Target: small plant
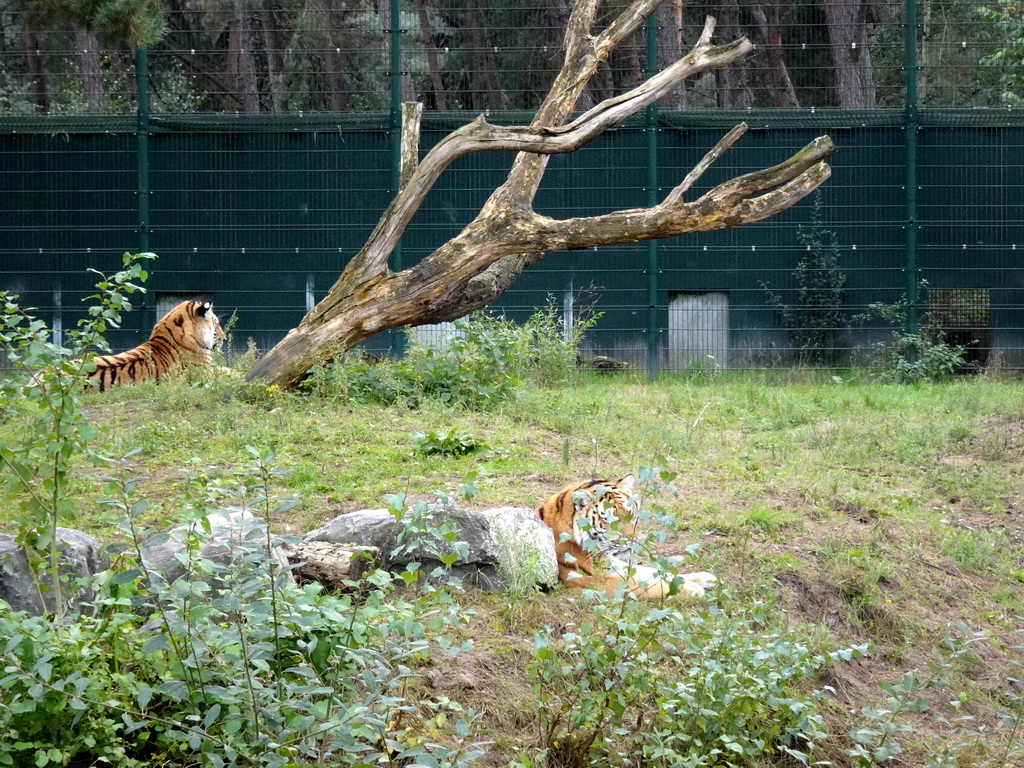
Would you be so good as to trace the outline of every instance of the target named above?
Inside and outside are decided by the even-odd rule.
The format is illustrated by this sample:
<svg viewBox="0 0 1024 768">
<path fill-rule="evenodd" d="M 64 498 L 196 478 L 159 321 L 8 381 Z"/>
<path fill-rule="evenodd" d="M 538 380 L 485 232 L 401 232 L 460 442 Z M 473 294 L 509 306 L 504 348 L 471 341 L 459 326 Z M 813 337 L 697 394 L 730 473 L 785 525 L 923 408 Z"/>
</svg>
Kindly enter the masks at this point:
<svg viewBox="0 0 1024 768">
<path fill-rule="evenodd" d="M 566 332 L 553 303 L 534 313 L 522 327 L 501 316 L 478 312 L 454 322 L 454 332 L 441 350 L 424 345 L 415 334 L 410 334 L 405 360 L 372 360 L 358 353 L 346 355 L 330 364 L 316 368 L 302 386 L 314 395 L 359 404 L 401 405 L 416 409 L 426 399 L 457 407 L 481 410 L 510 398 L 519 388 L 524 377 L 549 385 L 564 383 L 574 371 L 583 334 L 599 319 L 599 314 L 588 314 Z"/>
<path fill-rule="evenodd" d="M 77 512 L 69 491 L 74 460 L 89 453 L 89 443 L 98 435 L 79 399 L 95 366 L 91 358 L 99 351 L 109 351 L 103 333 L 120 325 L 120 312 L 132 309 L 127 296 L 144 289 L 135 282 L 148 278 L 141 261 L 156 257 L 152 254 L 124 254 L 122 259 L 123 269 L 110 277 L 90 269 L 101 278 L 87 315 L 68 336 L 67 346 L 58 342 L 46 324 L 18 305 L 16 296 L 0 293 L 3 309 L 0 318 L 0 348 L 29 381 L 6 378 L 0 385 L 0 393 L 10 416 L 22 422 L 21 439 L 16 443 L 0 443 L 0 460 L 9 472 L 8 483 L 24 493 L 17 537 L 37 578 L 41 602 L 62 617 L 66 609 L 59 571 L 61 546 L 57 530 L 60 523 L 75 519 Z"/>
<path fill-rule="evenodd" d="M 903 384 L 914 383 L 932 383 L 947 380 L 966 363 L 966 347 L 946 344 L 941 328 L 936 327 L 932 318 L 926 316 L 922 327 L 918 333 L 894 332 L 891 339 L 875 345 L 875 353 L 881 365 L 880 381 Z M 904 326 L 907 321 L 907 306 L 905 300 L 894 304 L 876 303 L 870 304 L 865 312 L 853 316 L 854 324 L 863 324 L 874 321 L 879 321 L 895 326 Z M 927 281 L 920 281 L 919 290 L 923 292 L 929 287 Z"/>
<path fill-rule="evenodd" d="M 835 334 L 847 325 L 843 309 L 846 274 L 839 266 L 839 245 L 835 232 L 827 228 L 824 217 L 821 191 L 815 193 L 810 227 L 798 227 L 797 242 L 806 249 L 806 254 L 798 263 L 792 274 L 796 285 L 794 302 L 788 305 L 780 295 L 773 292 L 762 282 L 768 305 L 776 311 L 783 326 L 787 329 L 802 364 L 822 365 L 833 361 L 835 354 Z"/>
<path fill-rule="evenodd" d="M 960 345 L 951 346 L 941 341 L 930 340 L 935 334 L 905 334 L 896 339 L 890 353 L 889 366 L 881 375 L 881 380 L 899 384 L 946 381 L 952 377 L 957 370 L 965 364 L 966 347 Z"/>
<path fill-rule="evenodd" d="M 487 450 L 489 446 L 469 433 L 452 428 L 452 429 L 427 433 L 421 432 L 413 433 L 410 437 L 415 452 L 421 455 L 439 454 L 457 456 L 464 455 L 482 450 Z"/>
<path fill-rule="evenodd" d="M 905 714 L 922 715 L 933 708 L 921 694 L 925 690 L 949 688 L 949 674 L 973 654 L 972 647 L 988 638 L 985 632 L 972 633 L 965 624 L 957 624 L 954 633 L 943 638 L 932 650 L 932 656 L 928 661 L 928 672 L 924 675 L 915 670 L 906 671 L 898 683 L 882 682 L 878 685 L 888 696 L 880 707 L 864 707 L 859 713 L 867 722 L 849 732 L 854 745 L 844 753 L 855 759 L 857 768 L 877 768 L 903 753 L 903 742 L 906 737 L 916 737 L 914 725 L 905 719 Z M 948 731 L 940 736 L 933 736 L 929 751 L 928 768 L 944 768 L 962 765 L 960 754 L 971 749 L 981 734 L 975 724 L 975 718 L 961 712 L 959 699 L 948 694 L 947 714 L 933 714 L 933 720 L 948 725 Z M 1019 735 L 1021 716 L 1020 680 L 1010 679 L 1010 688 L 1003 696 L 1016 707 L 1000 716 L 1001 722 L 1009 729 L 1005 747 L 993 762 L 986 762 L 981 765 L 1002 768 L 1017 764 L 1015 760 L 1024 754 L 1024 746 Z"/>
<path fill-rule="evenodd" d="M 540 386 L 560 386 L 570 381 L 576 373 L 583 337 L 599 320 L 603 313 L 588 310 L 577 314 L 571 327 L 566 329 L 563 315 L 552 296 L 545 307 L 534 312 L 522 326 L 516 330 L 514 345 L 514 371 L 519 378 L 527 379 Z"/>
</svg>

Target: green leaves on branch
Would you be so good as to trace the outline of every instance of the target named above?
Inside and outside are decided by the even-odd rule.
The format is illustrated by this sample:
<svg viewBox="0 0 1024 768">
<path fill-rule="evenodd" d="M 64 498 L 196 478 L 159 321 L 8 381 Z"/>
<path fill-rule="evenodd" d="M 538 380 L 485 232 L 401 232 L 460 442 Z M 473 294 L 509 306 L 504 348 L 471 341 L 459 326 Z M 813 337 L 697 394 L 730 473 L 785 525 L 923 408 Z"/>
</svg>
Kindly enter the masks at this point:
<svg viewBox="0 0 1024 768">
<path fill-rule="evenodd" d="M 1006 88 L 1001 94 L 1002 102 L 1013 107 L 1024 107 L 1024 12 L 1024 6 L 1020 3 L 1003 0 L 995 4 L 997 8 L 977 7 L 978 14 L 998 31 L 1002 45 L 980 60 L 981 65 L 994 68 L 999 72 L 999 82 Z"/>
<path fill-rule="evenodd" d="M 89 444 L 98 434 L 78 399 L 96 365 L 91 360 L 97 350 L 107 350 L 104 331 L 120 326 L 120 313 L 131 308 L 127 295 L 145 290 L 137 283 L 147 279 L 142 260 L 156 258 L 154 254 L 125 254 L 121 257 L 123 269 L 111 276 L 92 270 L 100 279 L 86 317 L 79 321 L 78 328 L 67 333 L 66 345 L 54 337 L 47 325 L 18 304 L 18 297 L 0 292 L 0 346 L 22 378 L 8 378 L 0 382 L 0 397 L 9 419 L 18 423 L 19 442 L 0 446 L 0 460 L 7 472 L 7 484 L 20 490 L 22 515 L 17 536 L 37 577 L 41 601 L 60 616 L 66 609 L 60 578 L 58 524 L 77 517 L 69 489 L 76 460 L 89 454 Z"/>
</svg>

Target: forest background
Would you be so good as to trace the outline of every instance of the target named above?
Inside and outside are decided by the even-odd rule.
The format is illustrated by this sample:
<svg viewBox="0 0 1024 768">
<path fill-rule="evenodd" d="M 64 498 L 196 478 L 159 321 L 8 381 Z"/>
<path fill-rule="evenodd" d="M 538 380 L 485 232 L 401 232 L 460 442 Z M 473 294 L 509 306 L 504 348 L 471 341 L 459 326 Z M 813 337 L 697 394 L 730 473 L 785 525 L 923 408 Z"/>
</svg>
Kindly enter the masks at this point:
<svg viewBox="0 0 1024 768">
<path fill-rule="evenodd" d="M 0 113 L 131 113 L 136 107 L 135 48 L 148 48 L 155 113 L 225 112 L 262 113 L 386 110 L 393 97 L 392 78 L 399 78 L 401 101 L 422 101 L 427 110 L 532 110 L 547 91 L 561 58 L 561 43 L 570 7 L 566 0 L 538 0 L 525 4 L 412 0 L 392 8 L 389 0 L 4 0 L 0 5 Z M 1020 104 L 1024 26 L 1015 3 L 966 0 L 801 0 L 797 2 L 732 0 L 709 3 L 668 0 L 634 42 L 619 49 L 578 105 L 581 109 L 632 87 L 689 49 L 708 14 L 717 17 L 719 43 L 746 35 L 758 47 L 752 56 L 688 82 L 658 103 L 661 109 L 709 108 L 897 108 L 905 102 L 909 47 L 905 21 L 915 27 L 916 102 L 923 106 L 988 107 Z M 612 19 L 626 3 L 610 2 L 602 12 Z"/>
</svg>

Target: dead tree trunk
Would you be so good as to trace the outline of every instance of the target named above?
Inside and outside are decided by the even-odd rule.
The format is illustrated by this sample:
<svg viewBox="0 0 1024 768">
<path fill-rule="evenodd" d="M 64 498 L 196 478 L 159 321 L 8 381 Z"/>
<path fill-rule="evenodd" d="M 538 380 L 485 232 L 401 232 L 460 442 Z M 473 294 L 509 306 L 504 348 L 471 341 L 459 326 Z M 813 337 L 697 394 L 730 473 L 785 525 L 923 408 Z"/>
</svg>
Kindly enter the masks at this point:
<svg viewBox="0 0 1024 768">
<path fill-rule="evenodd" d="M 536 213 L 531 206 L 551 154 L 571 152 L 678 87 L 684 78 L 736 61 L 753 49 L 745 37 L 720 47 L 710 43 L 715 21 L 709 17 L 699 41 L 688 54 L 630 92 L 605 100 L 566 124 L 583 89 L 615 47 L 638 29 L 661 0 L 637 0 L 598 36 L 591 36 L 598 0 L 580 0 L 574 6 L 566 34 L 564 65 L 529 127 L 502 127 L 489 124 L 482 116 L 445 137 L 417 164 L 415 146 L 418 135 L 418 105 L 408 105 L 404 123 L 402 185 L 364 247 L 349 263 L 329 293 L 288 335 L 252 368 L 248 375 L 288 389 L 298 384 L 312 366 L 335 357 L 378 332 L 395 327 L 453 320 L 490 303 L 509 287 L 523 269 L 552 251 L 590 248 L 737 226 L 764 219 L 789 207 L 821 184 L 831 172 L 824 160 L 835 150 L 828 137 L 820 137 L 780 165 L 725 181 L 691 202 L 681 199 L 708 167 L 744 133 L 743 124 L 726 135 L 661 203 L 649 208 L 624 210 L 598 216 L 557 220 Z M 388 269 L 388 257 L 441 172 L 458 157 L 484 150 L 519 150 L 506 182 L 493 193 L 475 220 L 450 241 L 409 269 L 396 273 Z"/>
</svg>

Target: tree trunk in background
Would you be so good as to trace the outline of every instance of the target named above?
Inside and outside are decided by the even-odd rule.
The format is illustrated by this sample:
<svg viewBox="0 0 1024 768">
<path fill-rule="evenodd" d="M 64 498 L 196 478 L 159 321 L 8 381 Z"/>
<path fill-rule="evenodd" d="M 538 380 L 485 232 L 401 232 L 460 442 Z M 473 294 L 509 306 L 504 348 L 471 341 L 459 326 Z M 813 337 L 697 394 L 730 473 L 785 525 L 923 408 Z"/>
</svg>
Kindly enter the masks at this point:
<svg viewBox="0 0 1024 768">
<path fill-rule="evenodd" d="M 503 108 L 502 96 L 498 82 L 497 67 L 490 42 L 487 35 L 487 22 L 478 0 L 469 0 L 468 8 L 470 59 L 472 67 L 470 74 L 470 109 L 477 111 Z"/>
<path fill-rule="evenodd" d="M 746 65 L 742 60 L 715 70 L 718 107 L 745 109 L 753 105 L 753 94 L 749 85 Z M 724 44 L 742 38 L 743 34 L 740 22 L 740 9 L 737 0 L 722 0 L 719 9 L 719 38 Z"/>
<path fill-rule="evenodd" d="M 243 111 L 247 113 L 256 113 L 260 112 L 259 101 L 259 92 L 256 74 L 256 69 L 252 38 L 249 22 L 249 15 L 244 0 L 234 0 L 232 22 L 229 29 L 228 42 L 228 69 L 234 84 L 234 93 L 240 104 Z"/>
<path fill-rule="evenodd" d="M 99 44 L 94 34 L 83 29 L 78 29 L 75 34 L 80 81 L 83 89 L 87 107 L 90 112 L 97 112 L 104 113 L 109 111 L 109 106 L 102 79 L 102 74 L 98 49 Z"/>
<path fill-rule="evenodd" d="M 268 87 L 270 98 L 270 107 L 272 112 L 279 113 L 285 111 L 287 106 L 283 91 L 283 72 L 282 35 L 274 13 L 270 8 L 264 7 L 260 12 L 260 20 L 267 64 Z"/>
<path fill-rule="evenodd" d="M 327 104 L 330 110 L 338 112 L 347 110 L 349 106 L 349 94 L 342 77 L 344 62 L 335 38 L 337 26 L 329 0 L 311 0 L 313 16 L 319 21 L 320 27 L 326 41 L 326 50 L 323 58 L 324 68 L 323 73 L 327 95 Z"/>
<path fill-rule="evenodd" d="M 27 70 L 31 79 L 30 99 L 34 106 L 36 112 L 44 113 L 49 110 L 49 99 L 43 59 L 37 34 L 34 30 L 27 30 L 24 36 L 24 40 L 27 62 Z"/>
<path fill-rule="evenodd" d="M 438 58 L 437 49 L 434 44 L 427 4 L 427 0 L 415 0 L 420 26 L 420 37 L 427 60 L 432 91 L 434 96 L 434 108 L 441 111 L 448 110 L 448 99 L 441 75 Z"/>
<path fill-rule="evenodd" d="M 772 84 L 773 106 L 783 108 L 798 108 L 799 104 L 783 55 L 782 38 L 779 23 L 779 0 L 774 0 L 767 4 L 767 13 L 764 6 L 758 5 L 751 9 L 757 23 L 764 46 Z"/>
<path fill-rule="evenodd" d="M 657 58 L 656 67 L 660 71 L 680 58 L 683 54 L 682 41 L 682 32 L 684 0 L 665 0 L 656 12 L 657 26 Z M 678 110 L 686 108 L 688 101 L 685 84 L 681 83 L 679 87 L 673 90 L 659 101 L 659 107 L 668 110 Z"/>
<path fill-rule="evenodd" d="M 874 107 L 876 103 L 876 94 L 868 42 L 868 20 L 869 6 L 866 0 L 821 0 L 827 24 L 836 81 L 836 105 L 845 108 Z"/>
</svg>

